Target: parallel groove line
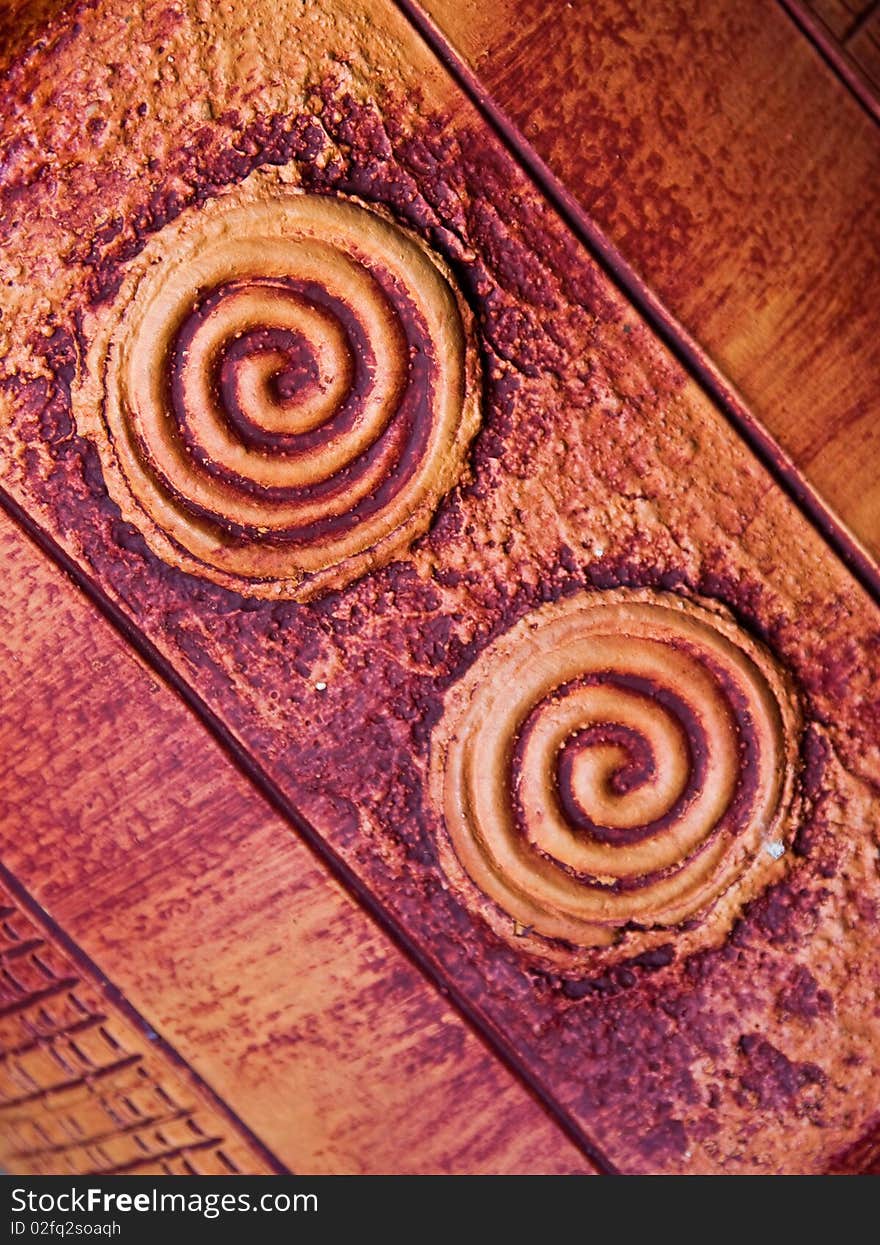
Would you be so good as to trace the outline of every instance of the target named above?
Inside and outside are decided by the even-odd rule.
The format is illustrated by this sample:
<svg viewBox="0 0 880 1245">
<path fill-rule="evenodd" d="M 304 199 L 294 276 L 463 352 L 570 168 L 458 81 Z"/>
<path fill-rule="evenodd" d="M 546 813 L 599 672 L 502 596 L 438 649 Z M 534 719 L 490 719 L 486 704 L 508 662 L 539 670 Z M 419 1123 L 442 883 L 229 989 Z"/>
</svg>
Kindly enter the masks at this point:
<svg viewBox="0 0 880 1245">
<path fill-rule="evenodd" d="M 45 945 L 43 939 L 31 939 L 14 945 L 0 952 L 0 962 L 6 962 L 13 960 L 29 953 Z"/>
<path fill-rule="evenodd" d="M 0 1018 L 19 1013 L 46 1000 L 75 987 L 79 983 L 77 978 L 64 978 L 53 982 L 43 989 L 31 992 L 21 998 L 0 1007 Z"/>
<path fill-rule="evenodd" d="M 66 1039 L 71 1035 L 94 1028 L 106 1022 L 106 1015 L 97 1014 L 62 1029 L 47 1031 L 36 1036 L 31 1040 L 14 1047 L 7 1047 L 0 1052 L 0 1066 L 5 1061 L 11 1058 L 28 1053 L 43 1046 L 49 1047 L 53 1042 Z"/>
<path fill-rule="evenodd" d="M 495 103 L 482 86 L 477 75 L 470 69 L 415 0 L 392 0 L 419 33 L 518 165 L 523 169 L 596 262 L 637 309 L 669 351 L 699 385 L 781 489 L 872 599 L 880 606 L 880 567 L 818 494 L 772 435 L 764 428 L 734 386 L 680 322 L 644 282 L 613 243 L 535 151 L 520 130 Z"/>
<path fill-rule="evenodd" d="M 33 1091 L 13 1099 L 0 1100 L 0 1115 L 4 1112 L 50 1095 L 59 1095 L 84 1086 L 91 1086 L 92 1082 L 97 1081 L 141 1062 L 143 1057 L 140 1053 L 134 1053 L 129 1056 L 102 1067 L 91 1069 L 77 1077 L 45 1086 L 39 1086 Z"/>
<path fill-rule="evenodd" d="M 501 1061 L 602 1175 L 619 1175 L 618 1169 L 572 1117 L 543 1086 L 507 1040 L 411 938 L 335 850 L 331 848 L 249 750 L 144 633 L 104 591 L 4 487 L 0 485 L 0 507 L 50 560 L 59 567 L 124 640 L 196 717 L 272 809 L 281 816 L 308 845 L 332 875 L 441 994 L 454 1007 L 491 1052 Z M 23 885 L 0 864 L 0 877 L 8 875 L 14 890 L 21 892 L 69 948 L 71 954 L 84 960 L 113 993 L 113 997 L 146 1035 L 153 1033 L 145 1019 L 125 999 L 67 934 L 42 910 Z M 166 1042 L 175 1061 L 187 1068 L 196 1079 L 205 1084 L 184 1058 Z M 233 1116 L 250 1137 L 254 1136 L 229 1107 L 222 1103 L 227 1114 Z M 266 1151 L 274 1164 L 285 1170 L 274 1155 Z M 215 1100 L 223 1102 L 205 1086 Z"/>
<path fill-rule="evenodd" d="M 876 123 L 880 124 L 880 101 L 855 63 L 827 31 L 819 19 L 812 14 L 800 0 L 776 0 L 783 10 L 802 34 L 815 48 L 821 57 L 855 98 L 867 114 Z M 856 21 L 847 38 L 853 37 L 860 27 L 862 19 Z M 863 16 L 864 20 L 868 19 L 876 9 L 871 8 Z"/>
<path fill-rule="evenodd" d="M 210 1137 L 202 1141 L 189 1143 L 166 1150 L 153 1155 L 133 1159 L 125 1164 L 110 1166 L 101 1170 L 98 1174 L 105 1175 L 119 1175 L 130 1173 L 146 1164 L 162 1163 L 170 1159 L 176 1158 L 191 1152 L 196 1152 L 222 1145 L 222 1138 Z"/>
<path fill-rule="evenodd" d="M 863 29 L 867 24 L 875 15 L 880 7 L 880 0 L 874 0 L 874 3 L 871 4 L 856 17 L 850 26 L 844 33 L 842 37 L 842 41 L 844 45 Z"/>
<path fill-rule="evenodd" d="M 181 1109 L 174 1113 L 144 1117 L 110 1131 L 91 1136 L 86 1139 L 75 1139 L 38 1148 L 22 1149 L 12 1152 L 11 1157 L 25 1159 L 63 1153 L 67 1151 L 97 1144 L 163 1124 L 176 1122 L 181 1119 L 185 1119 L 189 1113 L 186 1109 Z"/>
</svg>

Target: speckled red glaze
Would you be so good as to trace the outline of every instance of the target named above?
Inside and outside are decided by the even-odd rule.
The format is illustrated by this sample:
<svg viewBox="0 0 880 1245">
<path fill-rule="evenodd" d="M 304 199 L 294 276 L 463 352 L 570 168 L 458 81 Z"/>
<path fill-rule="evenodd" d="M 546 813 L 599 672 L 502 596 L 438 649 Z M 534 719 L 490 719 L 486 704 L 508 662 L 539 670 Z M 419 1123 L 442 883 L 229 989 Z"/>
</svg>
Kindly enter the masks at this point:
<svg viewBox="0 0 880 1245">
<path fill-rule="evenodd" d="M 209 27 L 175 6 L 149 6 L 129 23 L 112 5 L 65 28 L 18 63 L 5 84 L 11 119 L 2 186 L 8 302 L 15 333 L 4 376 L 3 475 L 6 486 L 59 539 L 196 689 L 390 914 L 616 1168 L 628 1171 L 821 1171 L 862 1138 L 880 1107 L 870 1061 L 877 1058 L 877 960 L 876 803 L 880 787 L 877 611 L 707 401 L 591 261 L 391 8 L 324 4 L 310 18 L 291 13 L 281 43 L 257 47 L 230 8 L 214 13 Z M 280 166 L 304 190 L 374 201 L 443 255 L 474 312 L 483 354 L 483 423 L 471 457 L 472 482 L 452 493 L 410 555 L 312 604 L 260 601 L 193 578 L 156 557 L 108 497 L 94 448 L 75 432 L 69 392 L 89 345 L 89 326 L 124 281 L 128 263 L 168 223 L 264 166 Z M 477 920 L 449 890 L 436 856 L 437 815 L 426 796 L 430 738 L 449 688 L 493 639 L 544 602 L 625 587 L 718 601 L 787 668 L 804 702 L 805 728 L 796 781 L 800 812 L 784 877 L 747 905 L 716 944 L 682 956 L 675 936 L 622 964 L 594 950 L 573 973 L 535 964 Z M 87 144 L 68 118 L 86 114 Z M 148 68 L 162 90 L 138 86 Z"/>
</svg>

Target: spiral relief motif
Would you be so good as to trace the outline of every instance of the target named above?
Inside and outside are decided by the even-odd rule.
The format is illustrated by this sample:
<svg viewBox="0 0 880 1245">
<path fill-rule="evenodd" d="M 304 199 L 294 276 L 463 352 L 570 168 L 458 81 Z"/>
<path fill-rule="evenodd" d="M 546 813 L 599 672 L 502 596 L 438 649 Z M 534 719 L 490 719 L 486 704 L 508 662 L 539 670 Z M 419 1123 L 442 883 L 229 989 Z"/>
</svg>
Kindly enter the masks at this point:
<svg viewBox="0 0 880 1245">
<path fill-rule="evenodd" d="M 88 379 L 79 394 L 78 412 L 98 444 L 110 489 L 121 509 L 166 560 L 253 595 L 313 596 L 387 562 L 427 529 L 439 500 L 457 482 L 479 421 L 477 372 L 468 312 L 444 263 L 415 236 L 361 203 L 275 187 L 270 196 L 245 189 L 179 219 L 155 238 L 137 259 L 90 349 Z"/>
<path fill-rule="evenodd" d="M 504 934 L 533 935 L 582 947 L 606 946 L 623 938 L 636 950 L 640 932 L 687 923 L 730 890 L 741 905 L 775 869 L 791 801 L 798 728 L 796 702 L 768 653 L 725 616 L 664 593 L 618 592 L 579 596 L 537 609 L 488 646 L 461 682 L 452 689 L 432 741 L 432 790 L 449 838 L 441 843 L 441 859 L 454 886 Z"/>
</svg>

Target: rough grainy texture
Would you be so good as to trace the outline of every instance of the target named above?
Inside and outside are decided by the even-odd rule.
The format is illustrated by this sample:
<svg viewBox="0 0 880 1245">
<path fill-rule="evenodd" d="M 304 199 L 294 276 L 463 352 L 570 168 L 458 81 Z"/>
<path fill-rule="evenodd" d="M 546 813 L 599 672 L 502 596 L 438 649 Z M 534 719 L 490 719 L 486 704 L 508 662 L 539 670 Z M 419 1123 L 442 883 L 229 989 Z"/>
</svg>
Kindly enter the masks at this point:
<svg viewBox="0 0 880 1245">
<path fill-rule="evenodd" d="M 393 9 L 324 3 L 266 8 L 147 6 L 140 17 L 107 4 L 98 18 L 86 11 L 9 77 L 11 111 L 2 219 L 8 229 L 4 481 L 184 674 L 410 936 L 615 1166 L 627 1171 L 822 1171 L 877 1126 L 877 978 L 878 614 L 817 536 L 565 229 Z M 378 203 L 444 257 L 474 312 L 483 353 L 483 422 L 471 458 L 472 479 L 440 505 L 432 528 L 407 557 L 309 605 L 253 600 L 181 572 L 158 559 L 108 498 L 95 447 L 75 427 L 69 392 L 135 256 L 171 222 L 268 165 L 283 165 L 291 185 Z M 544 602 L 621 587 L 661 591 L 728 610 L 743 630 L 768 647 L 804 706 L 801 754 L 793 778 L 799 814 L 773 884 L 739 910 L 733 927 L 690 955 L 675 940 L 621 965 L 597 948 L 570 972 L 526 946 L 519 950 L 459 903 L 437 861 L 441 815 L 428 796 L 431 730 L 443 714 L 445 694 L 492 641 Z"/>
<path fill-rule="evenodd" d="M 880 280 L 880 130 L 774 0 L 659 0 L 639 5 L 608 0 L 559 6 L 549 21 L 545 0 L 423 0 L 423 6 L 499 105 L 632 265 L 719 365 L 816 488 L 875 554 L 880 551 L 880 437 L 877 432 Z"/>
<path fill-rule="evenodd" d="M 590 1165 L 365 913 L 327 876 L 309 851 L 253 791 L 196 722 L 137 660 L 69 582 L 3 516 L 0 520 L 0 559 L 6 591 L 0 604 L 0 676 L 5 686 L 0 738 L 0 845 L 4 862 L 113 984 L 101 998 L 100 1013 L 117 1031 L 119 992 L 261 1139 L 281 1165 L 300 1173 L 586 1173 Z M 45 1061 L 47 1024 L 36 1003 L 21 1008 L 15 981 L 33 980 L 43 1008 L 56 1009 L 64 999 L 49 1003 L 20 943 L 0 952 L 12 1015 L 0 1023 L 4 1095 L 26 1100 L 16 1108 L 0 1103 L 0 1161 L 7 1170 L 66 1171 L 68 1158 L 80 1171 L 101 1170 L 134 1144 L 131 1116 L 103 1119 L 97 1098 L 108 1082 L 86 1078 L 88 1111 L 97 1111 L 104 1151 L 52 1134 L 52 1145 L 70 1142 L 69 1149 L 46 1152 L 26 1139 L 55 1109 L 55 1099 L 31 1098 L 14 1050 L 23 1042 Z M 263 1172 L 264 1160 L 237 1144 L 234 1163 L 244 1172 Z M 126 1041 L 126 1085 L 144 1078 L 129 1056 L 143 1047 Z M 57 959 L 50 934 L 41 934 L 39 957 Z M 94 1026 L 85 1010 L 72 1016 L 78 1032 Z M 77 972 L 76 999 L 91 998 Z"/>
<path fill-rule="evenodd" d="M 5 0 L 0 9 L 0 71 L 4 70 L 38 41 L 51 20 L 57 20 L 65 8 L 68 0 Z"/>
</svg>

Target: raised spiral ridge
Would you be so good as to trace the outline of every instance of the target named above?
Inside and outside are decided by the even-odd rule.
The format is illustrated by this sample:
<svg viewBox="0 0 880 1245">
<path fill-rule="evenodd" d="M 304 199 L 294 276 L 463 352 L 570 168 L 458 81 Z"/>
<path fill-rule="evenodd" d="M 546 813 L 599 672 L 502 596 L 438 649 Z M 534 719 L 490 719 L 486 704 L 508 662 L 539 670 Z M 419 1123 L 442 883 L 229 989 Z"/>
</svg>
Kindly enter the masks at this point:
<svg viewBox="0 0 880 1245">
<path fill-rule="evenodd" d="M 492 642 L 451 691 L 432 741 L 432 793 L 442 817 L 441 858 L 453 885 L 501 929 L 582 947 L 606 946 L 635 931 L 672 928 L 693 921 L 729 890 L 746 899 L 761 877 L 774 869 L 792 798 L 798 715 L 795 697 L 771 655 L 724 613 L 664 593 L 623 591 L 579 595 L 539 608 Z"/>
<path fill-rule="evenodd" d="M 401 554 L 429 525 L 437 505 L 462 474 L 469 444 L 479 424 L 478 373 L 468 310 L 445 263 L 416 236 L 374 209 L 355 201 L 276 188 L 271 194 L 245 189 L 183 217 L 158 234 L 134 263 L 90 347 L 87 382 L 79 389 L 78 411 L 98 446 L 112 495 L 158 553 L 186 569 L 255 595 L 284 595 L 302 599 L 345 583 Z"/>
</svg>

